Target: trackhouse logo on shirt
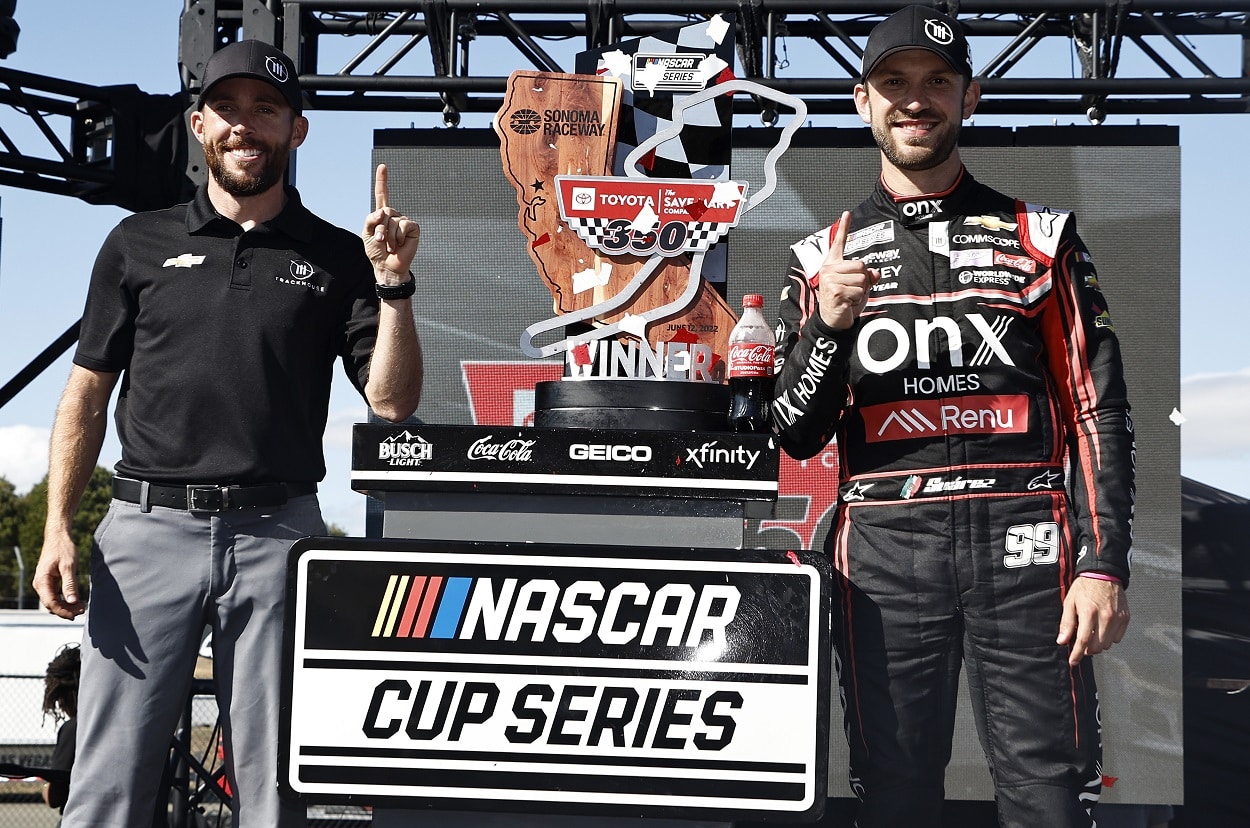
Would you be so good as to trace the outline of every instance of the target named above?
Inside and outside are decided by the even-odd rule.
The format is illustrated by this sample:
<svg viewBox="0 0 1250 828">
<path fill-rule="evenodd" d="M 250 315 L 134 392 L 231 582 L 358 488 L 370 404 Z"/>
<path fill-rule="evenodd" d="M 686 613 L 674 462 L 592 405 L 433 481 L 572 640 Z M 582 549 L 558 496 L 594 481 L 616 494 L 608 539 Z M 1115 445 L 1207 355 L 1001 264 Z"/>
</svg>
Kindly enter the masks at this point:
<svg viewBox="0 0 1250 828">
<path fill-rule="evenodd" d="M 274 279 L 279 283 L 304 287 L 313 290 L 318 293 L 325 293 L 327 289 L 326 280 L 323 274 L 319 273 L 312 264 L 304 260 L 291 260 L 288 273 L 275 275 Z"/>
</svg>

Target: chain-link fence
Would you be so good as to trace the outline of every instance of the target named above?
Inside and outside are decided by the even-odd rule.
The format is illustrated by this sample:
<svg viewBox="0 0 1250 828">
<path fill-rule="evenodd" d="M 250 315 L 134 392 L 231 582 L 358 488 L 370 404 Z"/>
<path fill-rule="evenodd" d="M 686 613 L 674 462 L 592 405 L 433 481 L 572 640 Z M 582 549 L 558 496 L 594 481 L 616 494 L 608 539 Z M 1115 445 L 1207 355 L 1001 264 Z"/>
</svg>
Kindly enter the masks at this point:
<svg viewBox="0 0 1250 828">
<path fill-rule="evenodd" d="M 32 771 L 49 767 L 55 742 L 57 723 L 41 714 L 41 705 L 44 682 L 42 676 L 0 675 L 0 763 L 6 775 L 0 775 L 0 828 L 55 828 L 60 815 L 42 801 L 43 781 Z M 185 726 L 176 737 L 182 749 L 176 748 L 171 737 L 171 779 L 169 828 L 222 828 L 230 824 L 230 811 L 213 792 L 208 779 L 221 776 L 222 760 L 216 703 L 206 682 L 197 681 Z M 372 823 L 367 809 L 341 806 L 312 806 L 309 810 L 308 828 L 365 828 Z M 32 775 L 21 775 L 21 769 L 29 769 Z"/>
</svg>

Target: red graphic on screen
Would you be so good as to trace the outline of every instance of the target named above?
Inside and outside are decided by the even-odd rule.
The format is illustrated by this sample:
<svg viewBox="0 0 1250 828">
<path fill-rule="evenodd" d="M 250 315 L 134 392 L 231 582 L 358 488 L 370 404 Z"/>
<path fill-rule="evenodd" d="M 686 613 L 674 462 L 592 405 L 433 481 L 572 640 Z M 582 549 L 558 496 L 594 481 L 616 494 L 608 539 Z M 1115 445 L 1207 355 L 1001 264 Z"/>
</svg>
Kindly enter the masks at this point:
<svg viewBox="0 0 1250 828">
<path fill-rule="evenodd" d="M 561 364 L 529 361 L 462 361 L 461 366 L 474 425 L 495 426 L 532 426 L 534 421 L 534 385 L 541 381 L 552 381 L 560 379 L 563 370 Z"/>
</svg>

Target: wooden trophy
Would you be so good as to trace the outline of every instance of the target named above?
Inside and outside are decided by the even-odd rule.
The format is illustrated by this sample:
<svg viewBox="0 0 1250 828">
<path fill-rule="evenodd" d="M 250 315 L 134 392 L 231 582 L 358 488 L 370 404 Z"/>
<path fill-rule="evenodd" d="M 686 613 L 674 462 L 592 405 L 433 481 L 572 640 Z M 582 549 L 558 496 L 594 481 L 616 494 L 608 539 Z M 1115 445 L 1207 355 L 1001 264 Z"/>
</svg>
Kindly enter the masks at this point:
<svg viewBox="0 0 1250 828">
<path fill-rule="evenodd" d="M 612 337 L 620 343 L 645 343 L 650 353 L 638 358 L 636 364 L 682 362 L 665 358 L 681 347 L 706 346 L 701 370 L 660 376 L 648 374 L 647 379 L 691 380 L 718 385 L 723 377 L 723 360 L 736 315 L 709 282 L 690 280 L 692 257 L 687 253 L 663 256 L 628 249 L 608 254 L 589 245 L 562 215 L 557 178 L 611 176 L 622 92 L 620 79 L 607 76 L 518 71 L 510 76 L 504 103 L 493 123 L 500 140 L 503 168 L 517 193 L 518 225 L 528 242 L 528 252 L 553 297 L 554 311 L 564 319 L 548 321 L 543 332 L 583 322 L 591 327 L 590 335 L 572 336 L 544 349 L 525 349 L 533 357 L 583 349 L 566 357 L 566 364 L 575 364 L 598 328 L 601 337 Z M 607 354 L 608 344 L 603 341 L 600 353 Z"/>
</svg>

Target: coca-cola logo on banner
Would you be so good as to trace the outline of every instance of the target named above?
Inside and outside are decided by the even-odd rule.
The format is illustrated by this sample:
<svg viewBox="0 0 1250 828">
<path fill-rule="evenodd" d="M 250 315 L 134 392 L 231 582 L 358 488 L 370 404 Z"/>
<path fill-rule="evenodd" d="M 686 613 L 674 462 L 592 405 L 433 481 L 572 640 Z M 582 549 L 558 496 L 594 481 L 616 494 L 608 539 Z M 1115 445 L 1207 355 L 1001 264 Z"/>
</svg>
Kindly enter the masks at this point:
<svg viewBox="0 0 1250 828">
<path fill-rule="evenodd" d="M 526 462 L 532 460 L 532 448 L 537 440 L 512 439 L 499 443 L 494 443 L 494 435 L 489 435 L 474 442 L 467 451 L 467 458 L 471 460 L 485 460 L 519 462 Z"/>
</svg>

